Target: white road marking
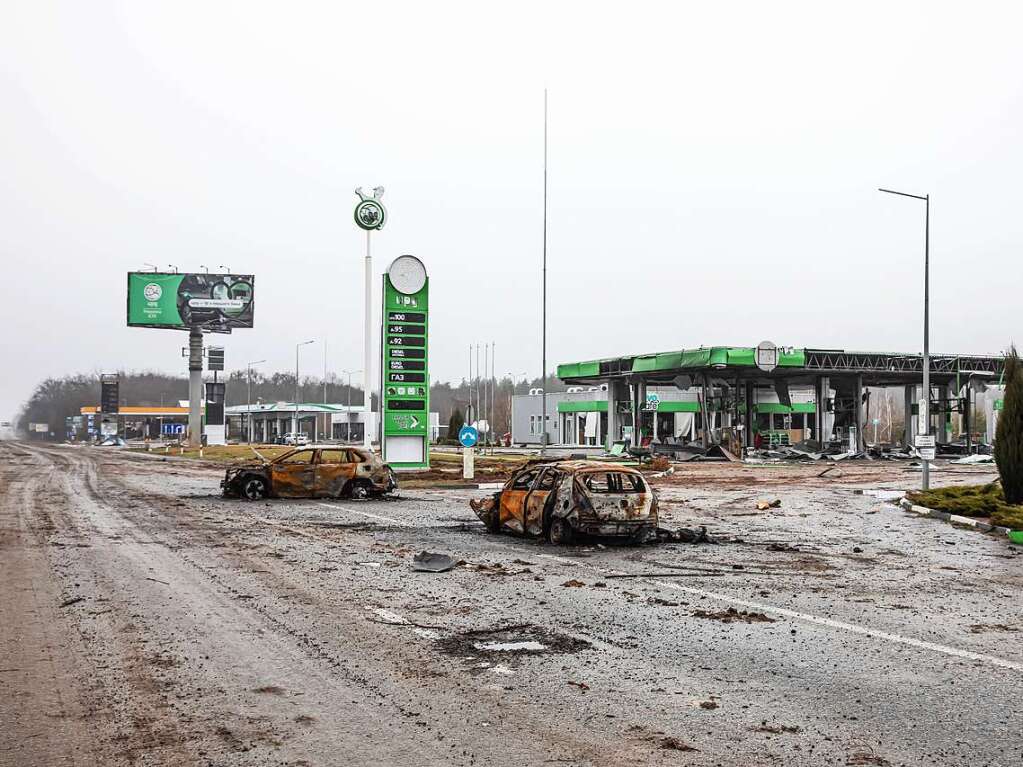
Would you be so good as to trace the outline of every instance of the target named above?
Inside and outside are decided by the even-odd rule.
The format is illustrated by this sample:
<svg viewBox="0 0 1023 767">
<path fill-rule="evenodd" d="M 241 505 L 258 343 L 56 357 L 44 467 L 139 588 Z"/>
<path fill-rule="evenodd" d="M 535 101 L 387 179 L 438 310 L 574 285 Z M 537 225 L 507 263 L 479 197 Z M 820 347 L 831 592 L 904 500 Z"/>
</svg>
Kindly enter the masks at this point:
<svg viewBox="0 0 1023 767">
<path fill-rule="evenodd" d="M 828 618 L 730 596 L 697 588 L 684 586 L 675 583 L 653 579 L 639 578 L 635 580 L 659 587 L 684 592 L 759 611 L 776 613 L 786 617 L 895 643 L 902 644 L 959 658 L 987 663 L 999 667 L 1023 672 L 1023 664 L 988 655 L 907 637 Z M 590 564 L 555 555 L 539 554 L 540 557 L 606 574 L 628 574 L 621 571 L 607 571 Z"/>
<path fill-rule="evenodd" d="M 319 502 L 318 505 L 330 508 L 337 509 L 350 513 L 394 524 L 400 526 L 412 526 L 409 524 L 392 518 L 365 512 L 359 511 L 343 506 L 335 504 Z"/>
</svg>

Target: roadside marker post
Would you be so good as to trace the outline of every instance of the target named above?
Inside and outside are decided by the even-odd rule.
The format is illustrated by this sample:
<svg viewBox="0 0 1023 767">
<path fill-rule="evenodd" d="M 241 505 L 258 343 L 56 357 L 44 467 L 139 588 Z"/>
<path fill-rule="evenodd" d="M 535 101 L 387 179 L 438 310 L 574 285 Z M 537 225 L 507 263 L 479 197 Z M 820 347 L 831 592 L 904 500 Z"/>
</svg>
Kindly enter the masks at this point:
<svg viewBox="0 0 1023 767">
<path fill-rule="evenodd" d="M 474 479 L 474 450 L 479 438 L 479 432 L 475 427 L 468 425 L 463 425 L 459 432 L 458 440 L 463 447 L 463 479 Z"/>
</svg>

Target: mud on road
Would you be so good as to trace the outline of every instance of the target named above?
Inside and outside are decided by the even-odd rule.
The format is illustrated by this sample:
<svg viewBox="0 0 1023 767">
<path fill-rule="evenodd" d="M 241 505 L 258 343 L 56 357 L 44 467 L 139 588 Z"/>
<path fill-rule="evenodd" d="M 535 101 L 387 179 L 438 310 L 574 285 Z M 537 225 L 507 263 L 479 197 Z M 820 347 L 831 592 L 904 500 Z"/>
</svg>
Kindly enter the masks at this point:
<svg viewBox="0 0 1023 767">
<path fill-rule="evenodd" d="M 727 542 L 717 546 L 560 547 L 486 534 L 466 503 L 478 492 L 412 490 L 389 502 L 228 501 L 216 494 L 221 470 L 194 463 L 94 449 L 0 443 L 0 765 L 507 765 L 1018 764 L 1023 755 L 1020 701 L 1023 685 L 1022 560 L 1002 540 L 915 517 L 858 490 L 855 476 L 817 482 L 762 472 L 711 480 L 704 467 L 678 471 L 662 485 L 662 516 L 670 525 L 704 525 Z M 413 572 L 411 558 L 423 550 L 445 552 L 463 564 L 446 573 Z M 900 474 L 864 478 L 868 487 L 899 486 Z M 760 498 L 782 498 L 782 507 L 757 512 Z"/>
</svg>

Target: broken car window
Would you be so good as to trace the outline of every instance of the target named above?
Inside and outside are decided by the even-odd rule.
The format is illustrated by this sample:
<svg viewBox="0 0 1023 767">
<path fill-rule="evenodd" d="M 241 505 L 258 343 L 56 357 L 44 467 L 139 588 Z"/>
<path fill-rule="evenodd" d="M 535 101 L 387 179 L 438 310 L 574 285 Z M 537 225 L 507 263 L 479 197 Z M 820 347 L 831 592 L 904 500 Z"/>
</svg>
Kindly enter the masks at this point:
<svg viewBox="0 0 1023 767">
<path fill-rule="evenodd" d="M 350 462 L 347 450 L 322 450 L 320 456 L 319 462 L 322 464 L 341 464 Z"/>
<path fill-rule="evenodd" d="M 519 475 L 513 482 L 512 489 L 519 490 L 525 490 L 530 488 L 538 473 L 538 470 L 532 470 Z"/>
<path fill-rule="evenodd" d="M 540 479 L 536 489 L 546 491 L 553 490 L 557 483 L 561 475 L 555 470 L 547 470 Z"/>
<path fill-rule="evenodd" d="M 637 475 L 618 472 L 612 472 L 605 474 L 588 474 L 584 480 L 584 484 L 588 490 L 594 493 L 641 493 L 646 492 L 646 487 L 642 478 Z"/>
<path fill-rule="evenodd" d="M 285 465 L 304 464 L 311 463 L 314 454 L 314 450 L 305 450 L 297 452 L 282 459 L 278 464 Z"/>
</svg>

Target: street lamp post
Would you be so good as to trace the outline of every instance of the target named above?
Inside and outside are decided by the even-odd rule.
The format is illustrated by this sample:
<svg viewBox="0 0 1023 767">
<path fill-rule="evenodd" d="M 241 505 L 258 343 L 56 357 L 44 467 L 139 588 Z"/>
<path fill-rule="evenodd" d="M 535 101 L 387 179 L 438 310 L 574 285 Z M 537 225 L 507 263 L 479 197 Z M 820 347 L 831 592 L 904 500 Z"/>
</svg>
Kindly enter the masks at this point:
<svg viewBox="0 0 1023 767">
<path fill-rule="evenodd" d="M 267 362 L 263 360 L 252 361 L 247 363 L 247 412 L 246 410 L 248 444 L 253 441 L 253 433 L 251 411 L 251 370 L 252 366 L 258 364 Z"/>
<path fill-rule="evenodd" d="M 296 344 L 296 376 L 295 393 L 294 410 L 292 428 L 292 432 L 293 436 L 297 437 L 298 431 L 298 412 L 299 390 L 299 350 L 301 346 L 312 344 L 315 340 L 310 340 Z"/>
<path fill-rule="evenodd" d="M 929 346 L 929 194 L 922 196 L 887 189 L 879 188 L 879 191 L 925 201 L 925 254 L 924 277 L 923 364 L 923 405 L 922 409 L 918 406 L 918 416 L 921 420 L 919 427 L 919 433 L 926 436 L 930 434 L 930 393 Z M 929 461 L 922 458 L 922 490 L 929 490 Z M 907 412 L 906 419 L 911 416 Z"/>
</svg>

